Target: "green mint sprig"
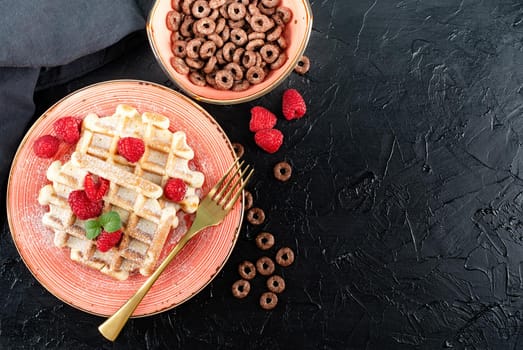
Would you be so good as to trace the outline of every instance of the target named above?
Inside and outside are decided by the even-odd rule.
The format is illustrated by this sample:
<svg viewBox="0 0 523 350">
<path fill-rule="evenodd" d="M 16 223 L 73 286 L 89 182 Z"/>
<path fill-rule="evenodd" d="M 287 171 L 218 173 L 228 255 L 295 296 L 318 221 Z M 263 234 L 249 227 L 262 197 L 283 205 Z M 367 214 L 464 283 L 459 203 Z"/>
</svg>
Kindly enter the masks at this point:
<svg viewBox="0 0 523 350">
<path fill-rule="evenodd" d="M 86 236 L 89 239 L 95 239 L 102 231 L 102 229 L 109 233 L 117 231 L 121 228 L 121 220 L 119 214 L 115 211 L 111 211 L 101 215 L 98 219 L 91 219 L 85 222 Z"/>
<path fill-rule="evenodd" d="M 101 233 L 102 229 L 100 222 L 96 219 L 91 219 L 85 222 L 86 236 L 89 239 L 94 239 Z"/>
</svg>

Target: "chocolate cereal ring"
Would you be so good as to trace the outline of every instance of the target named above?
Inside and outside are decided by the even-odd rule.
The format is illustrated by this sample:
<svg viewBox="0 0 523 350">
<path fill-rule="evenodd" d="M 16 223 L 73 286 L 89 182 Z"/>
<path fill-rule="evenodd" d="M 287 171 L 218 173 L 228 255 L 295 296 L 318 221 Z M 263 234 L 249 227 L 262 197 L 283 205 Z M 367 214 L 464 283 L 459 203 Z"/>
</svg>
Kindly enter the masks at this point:
<svg viewBox="0 0 523 350">
<path fill-rule="evenodd" d="M 280 2 L 280 0 L 261 0 L 261 4 L 267 8 L 272 8 L 278 6 Z"/>
<path fill-rule="evenodd" d="M 251 16 L 255 14 L 259 14 L 260 12 L 259 8 L 258 8 L 257 4 L 253 3 L 247 5 L 248 14 L 252 15 Z"/>
<path fill-rule="evenodd" d="M 275 241 L 274 237 L 271 233 L 267 232 L 262 232 L 256 236 L 255 240 L 257 247 L 261 249 L 262 250 L 267 250 L 271 248 L 274 245 Z"/>
<path fill-rule="evenodd" d="M 261 307 L 266 310 L 270 310 L 275 308 L 278 302 L 278 298 L 276 294 L 272 292 L 266 292 L 261 295 L 259 302 Z"/>
<path fill-rule="evenodd" d="M 252 32 L 248 34 L 248 40 L 250 41 L 258 39 L 265 40 L 266 36 L 266 34 L 261 32 Z"/>
<path fill-rule="evenodd" d="M 245 79 L 238 82 L 235 82 L 232 88 L 232 92 L 233 91 L 239 92 L 247 90 L 250 86 L 251 84 Z"/>
<path fill-rule="evenodd" d="M 254 85 L 260 83 L 264 80 L 265 76 L 265 72 L 264 71 L 261 67 L 257 66 L 253 66 L 248 69 L 246 73 L 246 78 L 249 83 Z"/>
<path fill-rule="evenodd" d="M 220 34 L 224 42 L 227 42 L 230 38 L 230 30 L 229 26 L 226 25 L 223 29 Z"/>
<path fill-rule="evenodd" d="M 207 18 L 209 18 L 213 20 L 214 21 L 216 21 L 220 16 L 220 12 L 217 10 L 211 10 L 211 12 Z"/>
<path fill-rule="evenodd" d="M 234 62 L 230 62 L 232 63 L 228 63 L 224 68 L 225 70 L 229 70 L 232 74 L 235 82 L 236 81 L 242 80 L 244 74 L 239 64 L 238 64 Z"/>
<path fill-rule="evenodd" d="M 191 11 L 192 3 L 196 0 L 184 0 L 181 6 L 182 12 L 187 15 L 191 15 Z"/>
<path fill-rule="evenodd" d="M 291 176 L 292 172 L 292 168 L 290 164 L 284 161 L 283 161 L 276 164 L 273 169 L 273 173 L 275 178 L 280 181 L 284 182 L 289 180 Z"/>
<path fill-rule="evenodd" d="M 189 73 L 190 69 L 186 63 L 185 62 L 183 58 L 178 57 L 174 56 L 176 57 L 171 57 L 170 62 L 175 71 L 180 74 L 185 75 Z"/>
<path fill-rule="evenodd" d="M 259 4 L 258 7 L 261 13 L 269 16 L 274 14 L 276 13 L 276 9 L 273 7 L 270 8 L 263 5 L 264 4 Z"/>
<path fill-rule="evenodd" d="M 260 53 L 259 52 L 255 52 L 256 57 L 256 61 L 255 66 L 257 66 L 263 68 L 268 64 L 263 60 L 263 59 Z"/>
<path fill-rule="evenodd" d="M 278 39 L 282 34 L 283 30 L 283 26 L 282 25 L 278 25 L 269 33 L 268 33 L 266 37 L 267 41 L 271 41 L 270 42 L 278 40 Z"/>
<path fill-rule="evenodd" d="M 185 16 L 185 17 L 182 23 L 181 23 L 179 31 L 181 34 L 182 35 L 187 38 L 192 37 L 192 24 L 194 23 L 194 19 L 193 18 L 189 16 Z"/>
<path fill-rule="evenodd" d="M 219 12 L 221 16 L 225 19 L 229 19 L 229 17 L 227 9 L 228 5 L 226 4 L 220 7 L 219 8 Z"/>
<path fill-rule="evenodd" d="M 215 10 L 212 10 L 210 15 L 208 17 L 213 20 L 216 21 L 220 15 L 218 9 L 213 9 Z"/>
<path fill-rule="evenodd" d="M 242 46 L 246 44 L 248 40 L 247 35 L 247 34 L 243 29 L 239 28 L 235 28 L 231 30 L 230 35 L 230 39 L 234 44 L 238 46 Z"/>
<path fill-rule="evenodd" d="M 253 204 L 253 197 L 251 192 L 247 190 L 244 190 L 244 210 L 247 210 L 251 208 Z M 238 157 L 240 157 L 239 155 Z"/>
<path fill-rule="evenodd" d="M 228 62 L 232 62 L 234 52 L 236 49 L 236 45 L 232 42 L 228 42 L 224 44 L 223 49 L 223 58 Z"/>
<path fill-rule="evenodd" d="M 244 298 L 249 294 L 250 290 L 250 282 L 242 279 L 237 281 L 233 284 L 231 289 L 232 291 L 233 296 L 240 299 Z"/>
<path fill-rule="evenodd" d="M 217 9 L 225 4 L 227 0 L 209 0 L 209 7 L 212 9 Z"/>
<path fill-rule="evenodd" d="M 172 42 L 174 42 L 180 40 L 184 41 L 185 39 L 183 35 L 178 31 L 173 31 L 170 36 L 171 43 Z"/>
<path fill-rule="evenodd" d="M 281 49 L 285 49 L 289 46 L 288 45 L 287 41 L 284 36 L 280 36 L 276 41 L 280 47 Z"/>
<path fill-rule="evenodd" d="M 215 88 L 216 88 L 216 79 L 215 81 L 216 74 L 216 70 L 213 70 L 212 72 L 205 74 L 205 78 L 208 85 L 210 85 Z"/>
<path fill-rule="evenodd" d="M 238 268 L 238 272 L 241 277 L 246 280 L 252 280 L 256 275 L 256 269 L 255 265 L 251 262 L 246 260 L 239 264 Z"/>
<path fill-rule="evenodd" d="M 244 154 L 244 152 L 245 150 L 243 145 L 239 143 L 235 142 L 236 143 L 232 143 L 232 146 L 234 150 L 235 154 L 237 158 L 241 158 Z"/>
<path fill-rule="evenodd" d="M 281 266 L 286 267 L 290 265 L 294 262 L 294 257 L 295 259 L 294 253 L 292 249 L 288 247 L 283 247 L 278 250 L 275 257 L 276 262 Z"/>
<path fill-rule="evenodd" d="M 247 218 L 248 222 L 254 225 L 258 225 L 262 224 L 265 220 L 265 214 L 263 210 L 259 208 L 254 207 L 250 209 L 249 209 L 247 213 Z"/>
<path fill-rule="evenodd" d="M 171 46 L 171 49 L 174 55 L 178 57 L 183 58 L 186 56 L 186 42 L 182 40 L 177 40 L 173 42 Z"/>
<path fill-rule="evenodd" d="M 229 70 L 222 69 L 222 70 L 217 71 L 215 81 L 216 79 L 216 85 L 219 89 L 223 90 L 227 90 L 231 89 L 234 83 L 234 78 L 232 74 Z"/>
<path fill-rule="evenodd" d="M 205 76 L 201 73 L 197 71 L 194 71 L 189 74 L 189 79 L 194 85 L 199 86 L 205 86 L 206 84 Z"/>
<path fill-rule="evenodd" d="M 281 293 L 285 290 L 286 284 L 285 286 L 285 281 L 281 276 L 277 275 L 273 275 L 268 278 L 266 282 L 267 288 L 272 292 L 277 294 Z"/>
<path fill-rule="evenodd" d="M 223 65 L 226 64 L 227 61 L 224 59 L 223 54 L 223 48 L 221 48 L 216 51 L 216 55 L 215 56 L 219 65 Z"/>
<path fill-rule="evenodd" d="M 215 53 L 217 48 L 215 43 L 210 40 L 203 43 L 200 48 L 199 53 L 200 58 L 205 59 L 209 59 L 209 58 L 214 56 Z"/>
<path fill-rule="evenodd" d="M 202 18 L 207 17 L 211 13 L 211 9 L 207 0 L 197 0 L 192 4 L 191 11 L 192 15 L 197 18 Z"/>
<path fill-rule="evenodd" d="M 283 20 L 281 15 L 277 13 L 276 13 L 271 16 L 271 17 L 275 23 L 276 26 L 285 26 L 286 23 Z"/>
<path fill-rule="evenodd" d="M 307 73 L 310 68 L 310 61 L 308 57 L 304 55 L 298 60 L 298 61 L 294 69 L 295 72 L 302 75 L 306 73 Z"/>
<path fill-rule="evenodd" d="M 203 72 L 207 74 L 208 74 L 214 71 L 216 67 L 217 61 L 217 60 L 216 56 L 211 56 L 207 61 L 205 64 L 205 66 L 203 68 Z"/>
<path fill-rule="evenodd" d="M 256 14 L 251 17 L 251 19 L 250 24 L 252 29 L 257 32 L 266 32 L 271 29 L 274 25 L 274 21 L 265 15 L 263 14 Z"/>
<path fill-rule="evenodd" d="M 200 50 L 201 47 L 204 42 L 204 38 L 194 38 L 196 39 L 189 40 L 186 45 L 186 53 L 187 57 L 195 59 L 199 58 L 199 54 Z"/>
<path fill-rule="evenodd" d="M 240 20 L 244 18 L 247 12 L 247 10 L 244 4 L 237 2 L 233 2 L 228 5 L 227 9 L 227 13 L 230 19 L 234 21 L 236 21 Z"/>
<path fill-rule="evenodd" d="M 279 47 L 273 44 L 266 44 L 260 48 L 260 53 L 264 61 L 270 64 L 274 62 L 278 59 L 279 55 Z"/>
<path fill-rule="evenodd" d="M 172 10 L 167 13 L 166 21 L 167 23 L 167 28 L 172 31 L 178 31 L 181 23 L 182 21 L 182 15 L 177 11 Z"/>
<path fill-rule="evenodd" d="M 246 50 L 243 55 L 241 61 L 242 65 L 246 68 L 249 68 L 255 65 L 256 63 L 256 55 L 254 51 L 250 50 Z"/>
<path fill-rule="evenodd" d="M 251 41 L 246 45 L 245 49 L 249 51 L 256 51 L 257 49 L 262 47 L 265 43 L 266 42 L 262 39 L 256 39 Z"/>
<path fill-rule="evenodd" d="M 246 22 L 245 21 L 244 19 L 243 19 L 235 21 L 231 20 L 228 21 L 228 24 L 231 29 L 240 28 L 244 27 Z"/>
<path fill-rule="evenodd" d="M 241 63 L 241 59 L 245 51 L 246 50 L 242 47 L 238 47 L 234 52 L 233 55 L 232 62 L 237 63 Z"/>
<path fill-rule="evenodd" d="M 221 48 L 224 44 L 223 40 L 220 35 L 217 34 L 217 33 L 213 33 L 209 35 L 208 34 L 207 38 L 215 43 L 215 44 L 217 48 Z"/>
<path fill-rule="evenodd" d="M 214 20 L 208 17 L 203 17 L 205 18 L 198 19 L 193 25 L 193 31 L 195 31 L 200 34 L 205 35 L 209 35 L 215 32 L 216 24 Z"/>
<path fill-rule="evenodd" d="M 186 63 L 190 68 L 199 69 L 203 68 L 204 64 L 204 61 L 200 59 L 196 58 L 192 58 L 186 57 L 185 60 Z"/>
<path fill-rule="evenodd" d="M 220 34 L 224 29 L 226 25 L 227 22 L 225 18 L 220 18 L 216 21 L 216 25 L 215 32 L 216 34 Z"/>
<path fill-rule="evenodd" d="M 281 52 L 281 53 L 276 60 L 270 66 L 272 70 L 275 70 L 283 66 L 287 60 L 287 56 L 285 52 Z"/>
<path fill-rule="evenodd" d="M 175 10 L 179 12 L 181 11 L 181 0 L 171 0 L 171 7 Z"/>
<path fill-rule="evenodd" d="M 287 7 L 281 6 L 276 9 L 276 14 L 278 14 L 281 18 L 285 24 L 289 23 L 292 18 L 292 11 Z"/>
<path fill-rule="evenodd" d="M 258 259 L 256 263 L 256 269 L 260 274 L 264 276 L 268 276 L 272 274 L 273 273 L 275 269 L 275 265 L 273 261 L 269 257 L 265 256 L 263 256 Z"/>
</svg>

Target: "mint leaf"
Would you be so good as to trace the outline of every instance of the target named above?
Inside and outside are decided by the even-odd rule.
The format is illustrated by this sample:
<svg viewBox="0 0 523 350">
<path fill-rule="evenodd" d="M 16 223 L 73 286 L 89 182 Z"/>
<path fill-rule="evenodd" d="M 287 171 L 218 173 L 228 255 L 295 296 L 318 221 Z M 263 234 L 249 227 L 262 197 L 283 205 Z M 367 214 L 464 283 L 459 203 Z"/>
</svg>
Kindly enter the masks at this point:
<svg viewBox="0 0 523 350">
<path fill-rule="evenodd" d="M 110 233 L 113 232 L 118 231 L 121 227 L 121 220 L 119 214 L 115 211 L 112 211 L 105 213 L 99 217 L 99 221 L 101 226 L 103 227 L 105 231 Z"/>
<path fill-rule="evenodd" d="M 85 222 L 86 233 L 86 237 L 89 239 L 93 239 L 97 237 L 101 232 L 101 225 L 99 221 L 95 219 L 92 219 Z"/>
</svg>

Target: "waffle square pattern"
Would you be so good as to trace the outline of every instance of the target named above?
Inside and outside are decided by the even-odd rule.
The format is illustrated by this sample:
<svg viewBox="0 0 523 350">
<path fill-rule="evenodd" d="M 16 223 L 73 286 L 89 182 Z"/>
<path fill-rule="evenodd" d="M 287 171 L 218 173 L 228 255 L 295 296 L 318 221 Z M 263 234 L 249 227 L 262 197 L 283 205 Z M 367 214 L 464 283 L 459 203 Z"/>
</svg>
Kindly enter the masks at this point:
<svg viewBox="0 0 523 350">
<path fill-rule="evenodd" d="M 68 162 L 53 161 L 46 172 L 49 182 L 40 191 L 38 200 L 41 205 L 47 205 L 49 209 L 42 218 L 43 223 L 54 232 L 54 245 L 70 249 L 71 259 L 120 280 L 124 280 L 137 271 L 144 276 L 150 275 L 156 266 L 158 258 L 170 231 L 178 226 L 178 212 L 194 213 L 199 205 L 199 193 L 205 177 L 201 172 L 190 169 L 189 162 L 194 156 L 194 151 L 187 144 L 186 135 L 183 131 L 169 132 L 169 119 L 162 115 L 150 112 L 139 113 L 136 109 L 128 105 L 117 105 L 114 115 L 101 117 L 91 112 L 83 119 L 81 137 Z M 106 252 L 98 251 L 95 240 L 86 238 L 85 221 L 76 217 L 69 206 L 68 197 L 72 191 L 83 189 L 84 178 L 89 173 L 110 180 L 109 189 L 103 197 L 103 212 L 115 211 L 120 215 L 123 235 L 119 244 Z M 133 137 L 143 139 L 146 151 L 137 163 L 130 163 L 117 152 L 117 142 L 124 137 Z M 163 188 L 169 178 L 180 178 L 187 184 L 185 199 L 179 202 L 168 201 L 163 194 Z"/>
</svg>

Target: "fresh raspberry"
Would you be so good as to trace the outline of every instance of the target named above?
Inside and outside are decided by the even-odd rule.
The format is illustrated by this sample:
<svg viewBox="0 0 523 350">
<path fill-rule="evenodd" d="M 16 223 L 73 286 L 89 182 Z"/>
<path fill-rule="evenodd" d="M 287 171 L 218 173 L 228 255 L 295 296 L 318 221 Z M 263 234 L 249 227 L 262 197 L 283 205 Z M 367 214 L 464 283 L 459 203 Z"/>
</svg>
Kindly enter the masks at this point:
<svg viewBox="0 0 523 350">
<path fill-rule="evenodd" d="M 106 193 L 109 187 L 110 182 L 106 179 L 94 175 L 90 173 L 85 176 L 84 181 L 84 186 L 85 192 L 88 198 L 92 201 L 97 201 L 101 200 Z"/>
<path fill-rule="evenodd" d="M 41 158 L 52 158 L 57 152 L 60 144 L 59 140 L 55 136 L 49 135 L 45 135 L 40 137 L 34 142 L 33 146 L 33 150 L 36 155 Z"/>
<path fill-rule="evenodd" d="M 183 200 L 186 194 L 187 186 L 183 180 L 178 178 L 170 178 L 167 182 L 164 189 L 165 196 L 170 200 L 175 202 L 179 202 Z"/>
<path fill-rule="evenodd" d="M 124 137 L 119 140 L 117 145 L 118 153 L 130 162 L 132 163 L 137 162 L 141 158 L 145 151 L 145 145 L 142 139 L 131 137 Z"/>
<path fill-rule="evenodd" d="M 55 121 L 53 125 L 54 130 L 58 138 L 69 144 L 74 144 L 79 140 L 80 136 L 80 127 L 81 121 L 77 118 L 70 116 L 66 116 L 68 117 L 63 117 Z"/>
<path fill-rule="evenodd" d="M 96 243 L 98 249 L 102 252 L 106 252 L 110 249 L 118 244 L 122 236 L 122 230 L 118 230 L 110 233 L 103 230 L 97 238 Z"/>
<path fill-rule="evenodd" d="M 255 106 L 250 110 L 251 114 L 251 118 L 250 120 L 249 127 L 250 131 L 255 132 L 265 129 L 271 129 L 276 125 L 277 119 L 275 115 L 272 112 L 265 108 L 260 106 Z"/>
<path fill-rule="evenodd" d="M 303 117 L 306 112 L 306 105 L 304 99 L 298 91 L 294 89 L 289 89 L 284 92 L 282 100 L 282 110 L 284 117 L 288 120 L 297 119 Z"/>
<path fill-rule="evenodd" d="M 68 198 L 68 202 L 73 212 L 77 217 L 78 219 L 85 220 L 92 218 L 97 217 L 101 214 L 103 207 L 103 201 L 91 201 L 86 194 L 85 190 L 77 190 L 71 192 Z"/>
<path fill-rule="evenodd" d="M 279 149 L 283 142 L 283 136 L 282 132 L 277 129 L 265 129 L 259 131 L 255 133 L 254 138 L 255 142 L 258 146 L 264 150 L 269 153 L 275 153 Z"/>
</svg>

